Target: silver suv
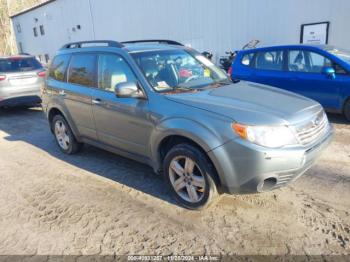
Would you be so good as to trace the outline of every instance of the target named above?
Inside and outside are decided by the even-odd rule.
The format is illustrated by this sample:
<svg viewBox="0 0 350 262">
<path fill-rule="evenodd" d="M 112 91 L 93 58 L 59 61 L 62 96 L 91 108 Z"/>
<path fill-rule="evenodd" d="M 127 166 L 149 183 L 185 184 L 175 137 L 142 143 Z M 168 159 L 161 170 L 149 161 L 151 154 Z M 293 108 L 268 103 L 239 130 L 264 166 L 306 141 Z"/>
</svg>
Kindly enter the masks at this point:
<svg viewBox="0 0 350 262">
<path fill-rule="evenodd" d="M 198 52 L 173 41 L 153 40 L 118 43 L 113 41 L 82 42 L 67 44 L 59 51 L 50 68 L 46 86 L 43 92 L 43 107 L 49 121 L 51 129 L 61 150 L 68 154 L 76 153 L 84 142 L 152 166 L 155 172 L 162 174 L 171 191 L 180 204 L 191 209 L 205 208 L 220 193 L 248 193 L 269 191 L 283 186 L 296 179 L 312 166 L 318 156 L 331 141 L 333 130 L 322 107 L 315 101 L 283 90 L 248 82 L 232 83 L 224 72 Z"/>
<path fill-rule="evenodd" d="M 4 57 L 0 57 L 0 107 L 25 106 L 34 106 L 40 104 L 41 101 L 40 96 L 40 90 L 44 84 L 44 80 L 46 72 L 40 63 L 34 57 L 27 55 L 17 55 L 19 56 Z"/>
</svg>

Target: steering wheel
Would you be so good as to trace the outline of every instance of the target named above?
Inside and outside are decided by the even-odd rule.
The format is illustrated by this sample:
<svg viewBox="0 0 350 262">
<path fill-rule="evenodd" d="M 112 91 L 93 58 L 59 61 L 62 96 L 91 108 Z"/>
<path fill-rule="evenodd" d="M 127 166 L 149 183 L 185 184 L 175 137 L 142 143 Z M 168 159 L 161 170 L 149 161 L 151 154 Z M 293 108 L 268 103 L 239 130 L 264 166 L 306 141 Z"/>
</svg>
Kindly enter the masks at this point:
<svg viewBox="0 0 350 262">
<path fill-rule="evenodd" d="M 195 79 L 198 79 L 199 77 L 199 75 L 194 75 L 190 77 L 185 80 L 184 83 L 187 83 Z"/>
</svg>

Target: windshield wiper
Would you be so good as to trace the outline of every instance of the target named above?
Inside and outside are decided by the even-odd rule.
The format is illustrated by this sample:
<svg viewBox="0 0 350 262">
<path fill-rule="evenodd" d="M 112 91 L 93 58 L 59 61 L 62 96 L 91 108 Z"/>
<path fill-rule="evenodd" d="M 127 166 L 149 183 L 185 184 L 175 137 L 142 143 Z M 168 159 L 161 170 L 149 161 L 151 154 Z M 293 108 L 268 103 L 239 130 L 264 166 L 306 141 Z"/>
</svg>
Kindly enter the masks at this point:
<svg viewBox="0 0 350 262">
<path fill-rule="evenodd" d="M 178 90 L 191 91 L 198 91 L 199 89 L 200 88 L 185 87 L 181 86 L 177 86 L 173 88 L 174 91 Z"/>
</svg>

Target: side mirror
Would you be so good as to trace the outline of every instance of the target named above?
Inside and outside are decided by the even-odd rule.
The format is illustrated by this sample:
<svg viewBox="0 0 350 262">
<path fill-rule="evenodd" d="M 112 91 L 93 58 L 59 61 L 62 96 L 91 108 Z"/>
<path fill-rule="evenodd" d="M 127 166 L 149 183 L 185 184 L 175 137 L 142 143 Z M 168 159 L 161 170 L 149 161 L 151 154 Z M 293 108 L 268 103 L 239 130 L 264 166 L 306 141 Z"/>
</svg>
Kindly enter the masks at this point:
<svg viewBox="0 0 350 262">
<path fill-rule="evenodd" d="M 115 86 L 115 95 L 119 98 L 145 98 L 145 96 L 142 90 L 141 90 L 136 82 L 123 82 L 125 83 L 120 83 Z"/>
<path fill-rule="evenodd" d="M 330 67 L 325 67 L 322 69 L 322 73 L 329 77 L 329 78 L 334 79 L 335 79 L 335 72 L 334 68 Z"/>
</svg>

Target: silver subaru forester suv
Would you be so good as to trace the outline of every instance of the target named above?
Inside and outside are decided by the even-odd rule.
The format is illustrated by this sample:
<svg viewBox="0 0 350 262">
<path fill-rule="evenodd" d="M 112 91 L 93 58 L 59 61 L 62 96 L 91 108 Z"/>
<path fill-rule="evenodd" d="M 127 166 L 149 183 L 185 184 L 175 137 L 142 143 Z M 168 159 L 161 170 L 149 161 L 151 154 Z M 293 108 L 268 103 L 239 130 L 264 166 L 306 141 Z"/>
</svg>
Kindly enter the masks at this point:
<svg viewBox="0 0 350 262">
<path fill-rule="evenodd" d="M 171 191 L 178 202 L 189 209 L 202 209 L 221 193 L 250 193 L 267 191 L 281 187 L 295 180 L 309 169 L 331 140 L 333 132 L 323 108 L 316 102 L 298 95 L 268 86 L 246 82 L 232 83 L 224 72 L 198 52 L 173 41 L 152 40 L 127 42 L 101 41 L 70 43 L 61 48 L 52 62 L 43 96 L 43 107 L 49 121 L 51 129 L 61 150 L 68 154 L 76 153 L 84 142 L 152 166 L 155 172 L 162 174 Z"/>
</svg>

